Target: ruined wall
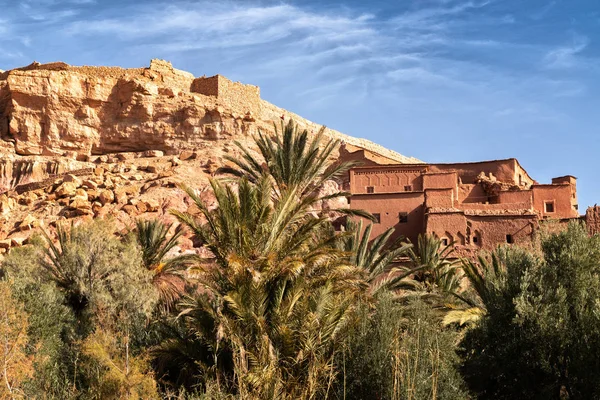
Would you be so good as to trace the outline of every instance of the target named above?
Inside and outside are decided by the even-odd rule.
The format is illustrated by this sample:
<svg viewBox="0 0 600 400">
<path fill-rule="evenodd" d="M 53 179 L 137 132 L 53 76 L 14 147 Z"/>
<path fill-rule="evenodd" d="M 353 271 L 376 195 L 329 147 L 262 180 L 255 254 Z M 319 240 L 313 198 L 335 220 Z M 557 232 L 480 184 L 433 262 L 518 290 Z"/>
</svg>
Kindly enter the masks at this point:
<svg viewBox="0 0 600 400">
<path fill-rule="evenodd" d="M 254 116 L 260 115 L 261 109 L 260 90 L 258 86 L 244 84 L 237 82 L 233 82 L 220 75 L 210 77 L 202 77 L 194 79 L 191 85 L 191 91 L 209 96 L 215 96 L 228 105 L 243 112 L 244 114 L 249 113 Z"/>
<path fill-rule="evenodd" d="M 424 210 L 423 206 L 424 200 L 424 194 L 421 192 L 411 192 L 407 193 L 388 194 L 370 195 L 353 195 L 350 199 L 350 208 L 368 210 L 371 214 L 380 214 L 380 223 L 374 224 L 372 232 L 372 238 L 380 234 L 392 226 L 396 229 L 394 237 L 403 236 L 408 238 L 415 243 L 419 233 L 423 232 L 424 228 Z M 399 213 L 406 213 L 407 221 L 401 223 Z"/>
<path fill-rule="evenodd" d="M 588 231 L 591 235 L 600 234 L 600 206 L 594 205 L 596 206 L 590 207 L 586 210 L 585 221 Z"/>
<path fill-rule="evenodd" d="M 471 163 L 436 164 L 431 164 L 430 172 L 443 172 L 456 171 L 462 183 L 467 184 L 472 184 L 476 183 L 478 175 L 482 172 L 488 177 L 491 172 L 499 181 L 515 183 L 516 167 L 516 159 L 509 159 L 507 160 L 487 161 L 483 162 Z"/>
</svg>

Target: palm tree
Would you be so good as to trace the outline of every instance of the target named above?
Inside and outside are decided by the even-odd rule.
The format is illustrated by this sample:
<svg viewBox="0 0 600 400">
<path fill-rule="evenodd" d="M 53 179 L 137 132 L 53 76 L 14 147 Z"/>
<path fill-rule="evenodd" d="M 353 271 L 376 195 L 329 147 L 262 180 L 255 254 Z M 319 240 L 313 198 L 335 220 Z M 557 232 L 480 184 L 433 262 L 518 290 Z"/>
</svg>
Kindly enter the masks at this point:
<svg viewBox="0 0 600 400">
<path fill-rule="evenodd" d="M 190 257 L 174 257 L 167 259 L 168 254 L 177 244 L 179 239 L 183 233 L 183 228 L 180 224 L 176 227 L 172 236 L 168 239 L 168 234 L 174 224 L 166 224 L 156 219 L 151 220 L 136 220 L 135 236 L 137 241 L 141 248 L 143 266 L 148 270 L 154 272 L 153 283 L 159 293 L 160 298 L 167 310 L 171 309 L 175 303 L 181 296 L 185 288 L 186 281 L 183 275 L 182 270 L 186 263 L 186 260 Z"/>
<path fill-rule="evenodd" d="M 211 211 L 190 188 L 184 188 L 198 208 L 205 222 L 201 222 L 188 213 L 172 211 L 175 216 L 193 232 L 214 255 L 211 259 L 197 258 L 198 290 L 182 300 L 179 319 L 193 336 L 212 352 L 212 371 L 219 387 L 237 391 L 241 397 L 274 398 L 307 398 L 324 395 L 333 378 L 333 357 L 336 343 L 340 340 L 356 297 L 364 288 L 359 271 L 354 267 L 344 263 L 344 253 L 334 248 L 336 238 L 332 236 L 328 221 L 322 217 L 316 217 L 307 212 L 309 200 L 296 198 L 291 192 L 278 193 L 274 201 L 272 178 L 262 175 L 252 183 L 246 178 L 240 179 L 236 190 L 215 180 L 210 181 L 219 207 Z M 220 370 L 231 363 L 234 371 Z"/>
<path fill-rule="evenodd" d="M 419 271 L 422 267 L 408 268 L 400 265 L 398 258 L 408 253 L 413 244 L 402 242 L 401 238 L 391 240 L 396 228 L 391 227 L 371 241 L 372 224 L 367 225 L 363 230 L 363 221 L 356 222 L 348 219 L 346 227 L 349 234 L 341 238 L 340 242 L 341 248 L 349 254 L 351 264 L 361 268 L 366 272 L 371 294 L 376 294 L 382 289 L 394 291 L 413 287 L 413 280 L 408 278 Z"/>
<path fill-rule="evenodd" d="M 415 268 L 421 267 L 415 278 L 421 285 L 423 290 L 430 290 L 438 289 L 443 293 L 453 293 L 457 291 L 460 285 L 461 278 L 458 274 L 459 261 L 451 256 L 454 250 L 454 243 L 443 244 L 441 240 L 437 236 L 428 234 L 419 234 L 417 241 L 417 246 L 409 249 L 408 254 L 412 267 Z"/>
<path fill-rule="evenodd" d="M 339 180 L 351 167 L 356 166 L 356 162 L 332 162 L 332 155 L 341 143 L 339 139 L 325 139 L 325 127 L 321 128 L 314 138 L 309 139 L 309 133 L 306 129 L 300 132 L 297 124 L 291 118 L 286 125 L 282 120 L 280 130 L 275 123 L 275 136 L 271 138 L 259 131 L 258 135 L 255 139 L 261 158 L 257 158 L 239 142 L 235 142 L 243 154 L 240 159 L 229 156 L 225 158 L 235 166 L 219 168 L 218 172 L 246 178 L 250 183 L 257 183 L 263 175 L 270 176 L 274 186 L 273 195 L 277 198 L 289 196 L 297 198 L 310 199 L 309 205 L 314 207 L 321 201 L 350 196 L 347 192 L 340 191 L 321 196 L 319 192 L 328 180 Z M 337 209 L 333 210 L 347 215 L 358 215 L 369 219 L 373 218 L 370 214 L 359 210 Z"/>
<path fill-rule="evenodd" d="M 495 304 L 497 296 L 502 296 L 504 286 L 506 286 L 508 278 L 506 268 L 503 261 L 508 251 L 500 248 L 491 254 L 490 260 L 483 255 L 479 255 L 478 262 L 466 259 L 462 260 L 462 269 L 469 283 L 468 288 L 460 293 L 455 290 L 454 295 L 461 300 L 461 304 L 455 307 L 445 315 L 443 322 L 447 325 L 455 323 L 462 325 L 472 325 L 478 322 L 487 312 L 489 305 Z"/>
</svg>

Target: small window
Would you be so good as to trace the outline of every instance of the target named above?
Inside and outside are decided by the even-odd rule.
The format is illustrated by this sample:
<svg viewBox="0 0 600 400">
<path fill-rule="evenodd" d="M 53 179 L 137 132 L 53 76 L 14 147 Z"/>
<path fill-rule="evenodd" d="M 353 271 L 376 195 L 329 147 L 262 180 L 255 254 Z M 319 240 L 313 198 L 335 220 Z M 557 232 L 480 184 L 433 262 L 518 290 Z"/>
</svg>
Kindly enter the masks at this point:
<svg viewBox="0 0 600 400">
<path fill-rule="evenodd" d="M 367 186 L 367 193 L 374 193 L 374 187 L 372 186 Z"/>
<path fill-rule="evenodd" d="M 510 244 L 514 243 L 514 241 L 512 235 L 508 234 L 506 236 L 506 243 Z"/>
<path fill-rule="evenodd" d="M 573 199 L 577 198 L 576 197 L 576 193 L 573 193 L 572 196 Z"/>
<path fill-rule="evenodd" d="M 406 212 L 400 212 L 399 215 L 399 223 L 407 223 L 408 221 L 408 213 Z"/>
<path fill-rule="evenodd" d="M 475 244 L 479 243 L 478 242 L 478 238 L 479 237 L 475 236 L 472 238 L 472 242 Z"/>
<path fill-rule="evenodd" d="M 375 223 L 380 223 L 381 221 L 381 217 L 380 213 L 376 213 L 372 214 L 375 219 Z"/>
<path fill-rule="evenodd" d="M 578 210 L 579 209 L 578 204 L 575 204 L 574 207 L 575 210 Z"/>
<path fill-rule="evenodd" d="M 549 201 L 551 202 L 545 202 L 545 212 L 548 213 L 554 213 L 554 201 Z"/>
<path fill-rule="evenodd" d="M 441 241 L 443 246 L 448 246 L 449 243 L 449 239 L 447 238 L 442 238 Z"/>
<path fill-rule="evenodd" d="M 404 191 L 408 191 L 406 192 L 412 191 L 412 187 L 411 185 L 408 185 L 404 186 Z"/>
<path fill-rule="evenodd" d="M 519 186 L 522 186 L 523 184 L 523 179 L 521 174 L 519 174 Z"/>
</svg>

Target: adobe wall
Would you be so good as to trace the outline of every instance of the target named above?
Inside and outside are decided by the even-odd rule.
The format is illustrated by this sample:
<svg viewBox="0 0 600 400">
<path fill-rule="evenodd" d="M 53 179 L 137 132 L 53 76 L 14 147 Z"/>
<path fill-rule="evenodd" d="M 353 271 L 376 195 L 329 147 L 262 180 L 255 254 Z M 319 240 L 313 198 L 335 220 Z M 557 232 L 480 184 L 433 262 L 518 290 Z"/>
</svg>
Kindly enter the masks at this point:
<svg viewBox="0 0 600 400">
<path fill-rule="evenodd" d="M 432 164 L 429 172 L 441 172 L 456 171 L 462 182 L 468 184 L 472 184 L 476 183 L 478 175 L 482 172 L 488 177 L 491 172 L 499 181 L 516 183 L 515 176 L 517 175 L 516 171 L 517 163 L 515 159 L 511 159 L 507 160 L 500 160 L 475 163 L 438 164 Z"/>
<path fill-rule="evenodd" d="M 590 207 L 586 210 L 585 220 L 588 231 L 591 235 L 600 234 L 600 206 L 596 206 Z"/>
<path fill-rule="evenodd" d="M 233 82 L 226 78 L 220 75 L 216 75 L 212 77 L 202 77 L 196 78 L 192 81 L 190 89 L 193 92 L 209 96 L 214 96 L 221 100 L 237 111 L 244 113 L 250 112 L 253 115 L 260 115 L 261 107 L 260 90 L 258 86 L 243 84 L 239 82 Z"/>
<path fill-rule="evenodd" d="M 480 235 L 478 242 L 477 247 L 487 250 L 492 250 L 501 244 L 507 243 L 507 235 L 511 235 L 514 244 L 521 245 L 527 245 L 531 243 L 534 234 L 537 228 L 537 216 L 533 215 L 513 215 L 475 216 L 468 216 L 468 222 L 469 228 L 473 235 Z"/>
<path fill-rule="evenodd" d="M 532 186 L 534 208 L 539 212 L 542 217 L 557 219 L 571 218 L 575 218 L 579 217 L 577 210 L 573 209 L 571 187 L 569 184 L 554 184 L 552 185 L 536 185 Z M 545 203 L 550 201 L 554 201 L 554 212 L 546 212 Z"/>
<path fill-rule="evenodd" d="M 485 191 L 481 185 L 477 184 L 462 184 L 458 186 L 458 199 L 459 203 L 484 203 L 490 201 L 489 195 Z"/>
<path fill-rule="evenodd" d="M 448 209 L 454 207 L 454 190 L 449 188 L 447 189 L 425 189 L 425 208 L 441 208 Z"/>
<path fill-rule="evenodd" d="M 380 223 L 374 224 L 372 232 L 372 238 L 382 233 L 390 227 L 396 228 L 394 237 L 403 236 L 408 238 L 415 243 L 419 233 L 423 232 L 424 228 L 424 209 L 423 205 L 424 201 L 424 194 L 421 192 L 406 192 L 406 193 L 367 195 L 353 195 L 350 199 L 350 205 L 352 209 L 360 209 L 367 210 L 373 214 L 380 214 Z M 399 212 L 406 212 L 408 215 L 408 221 L 404 223 L 399 222 Z"/>
<path fill-rule="evenodd" d="M 440 238 L 448 238 L 450 243 L 454 241 L 456 245 L 465 245 L 467 242 L 467 223 L 466 225 L 467 220 L 465 216 L 462 212 L 444 212 L 440 213 L 428 213 L 425 218 L 426 220 L 426 226 L 425 231 L 426 233 L 435 235 Z"/>
<path fill-rule="evenodd" d="M 524 208 L 531 209 L 533 206 L 533 194 L 532 190 L 522 190 L 520 191 L 505 191 L 499 192 L 498 196 L 493 200 L 496 202 L 502 204 L 516 204 L 521 205 L 517 208 Z"/>
<path fill-rule="evenodd" d="M 386 167 L 370 169 L 359 169 L 350 171 L 350 183 L 351 193 L 356 194 L 364 194 L 368 193 L 368 187 L 372 187 L 374 193 L 390 193 L 410 191 L 423 191 L 422 173 L 424 169 L 421 167 L 407 167 L 395 166 L 393 167 Z M 406 190 L 409 185 L 411 190 Z"/>
</svg>

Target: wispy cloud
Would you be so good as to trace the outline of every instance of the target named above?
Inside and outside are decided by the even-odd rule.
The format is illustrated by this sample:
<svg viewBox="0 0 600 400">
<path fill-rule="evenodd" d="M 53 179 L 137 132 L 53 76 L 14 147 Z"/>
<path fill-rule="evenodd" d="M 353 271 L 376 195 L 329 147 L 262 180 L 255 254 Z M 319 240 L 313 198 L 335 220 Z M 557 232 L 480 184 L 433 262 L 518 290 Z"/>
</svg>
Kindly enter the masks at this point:
<svg viewBox="0 0 600 400">
<path fill-rule="evenodd" d="M 545 67 L 553 69 L 572 68 L 582 66 L 586 62 L 581 58 L 579 56 L 588 46 L 590 42 L 589 38 L 579 35 L 575 35 L 573 38 L 571 43 L 551 50 L 546 54 L 543 60 L 545 65 Z"/>
</svg>

